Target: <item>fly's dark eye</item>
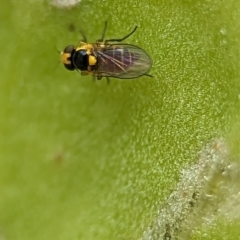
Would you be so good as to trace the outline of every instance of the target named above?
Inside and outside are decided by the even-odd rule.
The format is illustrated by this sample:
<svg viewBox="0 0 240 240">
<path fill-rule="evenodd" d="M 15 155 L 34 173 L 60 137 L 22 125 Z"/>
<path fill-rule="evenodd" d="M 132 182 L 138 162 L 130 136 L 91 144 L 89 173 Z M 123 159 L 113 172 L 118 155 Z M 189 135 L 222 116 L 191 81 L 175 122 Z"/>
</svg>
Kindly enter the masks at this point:
<svg viewBox="0 0 240 240">
<path fill-rule="evenodd" d="M 68 46 L 64 49 L 63 53 L 67 53 L 71 54 L 72 52 L 75 48 L 73 45 L 70 45 Z"/>
<path fill-rule="evenodd" d="M 88 55 L 86 50 L 85 49 L 81 49 L 77 51 L 76 50 L 74 54 L 73 55 L 72 60 L 76 68 L 81 69 L 79 70 L 83 71 L 88 69 L 89 62 L 88 61 Z"/>
<path fill-rule="evenodd" d="M 71 64 L 64 64 L 64 65 L 66 69 L 71 71 L 75 70 L 75 67 Z"/>
<path fill-rule="evenodd" d="M 63 65 L 64 63 L 65 68 L 72 71 L 73 70 L 75 70 L 75 68 L 72 62 L 72 56 L 75 51 L 75 47 L 72 45 L 68 45 L 70 46 L 67 46 L 61 54 L 61 58 Z"/>
</svg>

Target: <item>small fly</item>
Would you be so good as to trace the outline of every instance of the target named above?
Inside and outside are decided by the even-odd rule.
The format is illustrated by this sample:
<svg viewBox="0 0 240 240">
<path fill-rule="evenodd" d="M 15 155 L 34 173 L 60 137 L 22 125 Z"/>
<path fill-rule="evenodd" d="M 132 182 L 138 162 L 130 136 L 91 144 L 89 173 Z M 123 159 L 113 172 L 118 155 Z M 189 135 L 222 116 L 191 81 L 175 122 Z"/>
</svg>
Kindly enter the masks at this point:
<svg viewBox="0 0 240 240">
<path fill-rule="evenodd" d="M 74 70 L 81 72 L 81 75 L 91 75 L 99 80 L 103 77 L 109 78 L 130 79 L 137 78 L 145 75 L 146 76 L 153 77 L 148 73 L 152 65 L 152 61 L 150 57 L 144 50 L 137 46 L 130 44 L 125 44 L 121 42 L 131 36 L 136 30 L 137 26 L 129 34 L 124 37 L 120 39 L 109 39 L 104 41 L 104 39 L 107 27 L 107 21 L 105 24 L 102 35 L 102 38 L 91 44 L 87 42 L 86 38 L 82 32 L 83 40 L 77 47 L 71 45 L 67 46 L 61 53 L 61 59 L 66 69 L 73 71 Z"/>
</svg>

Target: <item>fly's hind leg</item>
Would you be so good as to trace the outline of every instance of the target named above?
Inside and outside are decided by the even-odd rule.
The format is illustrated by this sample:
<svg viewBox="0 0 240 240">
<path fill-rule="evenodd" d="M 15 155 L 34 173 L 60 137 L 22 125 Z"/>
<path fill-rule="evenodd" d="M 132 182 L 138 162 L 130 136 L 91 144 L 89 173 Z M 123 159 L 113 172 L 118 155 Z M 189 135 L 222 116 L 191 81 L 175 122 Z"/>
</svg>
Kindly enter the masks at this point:
<svg viewBox="0 0 240 240">
<path fill-rule="evenodd" d="M 131 32 L 127 35 L 124 37 L 120 39 L 111 39 L 105 40 L 105 44 L 107 44 L 107 42 L 121 42 L 131 36 L 136 30 L 138 26 L 135 26 L 135 27 L 132 32 Z"/>
<path fill-rule="evenodd" d="M 149 74 L 143 74 L 146 76 L 153 78 L 153 76 Z"/>
</svg>

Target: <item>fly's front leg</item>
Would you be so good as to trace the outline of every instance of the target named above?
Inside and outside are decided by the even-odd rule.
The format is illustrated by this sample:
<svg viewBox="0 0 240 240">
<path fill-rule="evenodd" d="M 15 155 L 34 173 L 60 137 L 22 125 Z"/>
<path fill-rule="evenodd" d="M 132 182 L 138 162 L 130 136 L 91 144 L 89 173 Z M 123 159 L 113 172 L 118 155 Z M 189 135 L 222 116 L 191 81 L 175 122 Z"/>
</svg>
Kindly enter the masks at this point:
<svg viewBox="0 0 240 240">
<path fill-rule="evenodd" d="M 81 29 L 80 31 L 79 31 L 82 37 L 81 43 L 82 41 L 86 43 L 87 43 L 87 39 L 85 35 Z"/>
</svg>

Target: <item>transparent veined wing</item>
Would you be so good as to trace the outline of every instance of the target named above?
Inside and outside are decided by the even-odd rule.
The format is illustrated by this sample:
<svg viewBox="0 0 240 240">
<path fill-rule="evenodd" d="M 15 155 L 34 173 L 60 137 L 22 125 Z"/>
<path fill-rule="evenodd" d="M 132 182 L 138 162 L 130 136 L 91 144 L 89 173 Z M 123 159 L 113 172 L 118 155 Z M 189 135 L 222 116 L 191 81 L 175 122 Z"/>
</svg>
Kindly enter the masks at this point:
<svg viewBox="0 0 240 240">
<path fill-rule="evenodd" d="M 147 73 L 150 69 L 152 65 L 152 61 L 148 54 L 142 49 L 134 45 L 128 44 L 115 44 L 111 45 L 106 45 L 100 49 L 95 53 L 97 56 L 98 67 L 95 76 L 110 77 L 125 79 L 137 78 Z"/>
</svg>

